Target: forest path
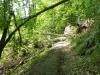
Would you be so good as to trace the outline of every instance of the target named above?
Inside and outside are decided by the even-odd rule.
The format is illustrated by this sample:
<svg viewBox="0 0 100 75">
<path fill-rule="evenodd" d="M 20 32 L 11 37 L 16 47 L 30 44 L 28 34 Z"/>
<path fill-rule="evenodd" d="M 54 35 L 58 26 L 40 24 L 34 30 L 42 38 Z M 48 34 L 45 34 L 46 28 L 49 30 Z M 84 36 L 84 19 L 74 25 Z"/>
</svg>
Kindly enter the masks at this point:
<svg viewBox="0 0 100 75">
<path fill-rule="evenodd" d="M 61 41 L 56 43 L 55 43 L 51 49 L 51 50 L 47 57 L 44 58 L 32 66 L 24 75 L 93 75 L 88 73 L 90 72 L 86 72 L 80 70 L 82 69 L 79 70 L 78 68 L 75 68 L 74 63 L 75 65 L 75 61 L 77 61 L 77 56 L 75 55 L 75 51 L 72 49 L 71 48 L 69 44 L 71 43 L 68 41 Z"/>
</svg>

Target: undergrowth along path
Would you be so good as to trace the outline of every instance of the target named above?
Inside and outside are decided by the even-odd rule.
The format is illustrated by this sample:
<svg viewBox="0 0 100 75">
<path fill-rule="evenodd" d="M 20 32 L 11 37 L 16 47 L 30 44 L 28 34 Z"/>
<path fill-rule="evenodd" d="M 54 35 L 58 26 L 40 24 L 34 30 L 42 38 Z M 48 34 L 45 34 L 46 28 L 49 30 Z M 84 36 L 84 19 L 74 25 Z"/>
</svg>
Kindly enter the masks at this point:
<svg viewBox="0 0 100 75">
<path fill-rule="evenodd" d="M 75 53 L 74 48 L 73 50 L 69 44 L 71 43 L 68 41 L 61 41 L 59 42 L 58 42 L 54 44 L 53 45 L 50 52 L 47 57 L 46 57 L 39 61 L 35 64 L 33 64 L 31 68 L 24 74 L 22 75 L 96 75 L 88 72 L 90 71 L 86 71 L 80 68 L 76 68 L 74 64 L 76 63 L 78 57 Z"/>
<path fill-rule="evenodd" d="M 60 41 L 62 42 L 58 42 L 53 45 L 50 52 L 47 57 L 46 57 L 35 64 L 23 75 L 64 75 L 63 68 L 62 66 L 64 66 L 63 63 L 64 65 L 65 56 L 65 52 L 64 52 L 70 43 L 67 41 L 68 42 L 64 41 Z"/>
</svg>

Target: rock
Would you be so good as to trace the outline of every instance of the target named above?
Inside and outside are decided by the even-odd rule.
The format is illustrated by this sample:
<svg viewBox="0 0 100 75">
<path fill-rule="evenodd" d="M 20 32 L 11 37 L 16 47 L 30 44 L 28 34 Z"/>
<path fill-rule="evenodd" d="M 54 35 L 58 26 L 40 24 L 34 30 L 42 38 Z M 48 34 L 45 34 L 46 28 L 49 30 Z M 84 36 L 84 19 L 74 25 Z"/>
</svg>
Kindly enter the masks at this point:
<svg viewBox="0 0 100 75">
<path fill-rule="evenodd" d="M 65 26 L 64 34 L 65 36 L 72 35 L 73 34 L 72 29 L 73 31 L 73 26 L 69 25 L 66 27 Z"/>
</svg>

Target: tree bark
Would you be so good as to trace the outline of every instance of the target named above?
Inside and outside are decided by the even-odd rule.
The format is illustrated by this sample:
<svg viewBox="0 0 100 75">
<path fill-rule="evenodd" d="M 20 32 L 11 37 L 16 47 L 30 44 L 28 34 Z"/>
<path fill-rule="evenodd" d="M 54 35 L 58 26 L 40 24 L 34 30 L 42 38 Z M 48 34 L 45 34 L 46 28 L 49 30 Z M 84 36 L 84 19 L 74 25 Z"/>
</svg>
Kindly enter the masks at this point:
<svg viewBox="0 0 100 75">
<path fill-rule="evenodd" d="M 0 42 L 0 59 L 2 54 L 4 48 L 6 44 Z"/>
</svg>

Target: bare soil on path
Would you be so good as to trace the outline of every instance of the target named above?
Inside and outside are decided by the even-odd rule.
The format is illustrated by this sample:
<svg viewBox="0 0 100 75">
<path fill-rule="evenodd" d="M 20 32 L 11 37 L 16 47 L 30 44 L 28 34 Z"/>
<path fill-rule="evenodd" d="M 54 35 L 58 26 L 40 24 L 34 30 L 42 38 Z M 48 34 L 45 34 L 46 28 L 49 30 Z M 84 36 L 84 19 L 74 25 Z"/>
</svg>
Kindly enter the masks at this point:
<svg viewBox="0 0 100 75">
<path fill-rule="evenodd" d="M 75 67 L 75 63 L 76 63 L 78 57 L 75 53 L 74 48 L 73 50 L 69 44 L 71 44 L 67 41 L 63 41 L 55 43 L 51 49 L 51 50 L 47 57 L 46 57 L 39 61 L 30 68 L 24 75 L 96 75 L 88 72 L 90 71 L 84 71 L 84 70 L 80 68 L 80 69 Z"/>
</svg>

